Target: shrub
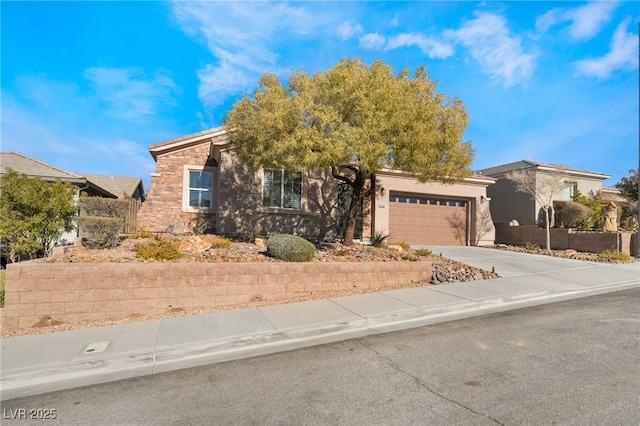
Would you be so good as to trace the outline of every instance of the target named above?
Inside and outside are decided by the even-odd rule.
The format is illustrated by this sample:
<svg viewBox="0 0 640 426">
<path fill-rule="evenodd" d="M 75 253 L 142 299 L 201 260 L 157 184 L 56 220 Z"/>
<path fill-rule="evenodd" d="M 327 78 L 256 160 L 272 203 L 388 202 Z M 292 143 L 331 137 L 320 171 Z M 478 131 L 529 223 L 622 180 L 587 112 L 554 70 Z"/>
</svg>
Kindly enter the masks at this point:
<svg viewBox="0 0 640 426">
<path fill-rule="evenodd" d="M 526 242 L 524 247 L 526 251 L 537 253 L 540 252 L 541 248 L 537 245 L 533 243 L 529 242 Z"/>
<path fill-rule="evenodd" d="M 94 197 L 80 197 L 80 203 L 82 215 L 78 218 L 78 222 L 82 231 L 85 236 L 85 241 L 84 245 L 89 248 L 111 248 L 116 246 L 118 242 L 118 236 L 123 224 L 125 223 L 126 217 L 129 207 L 129 201 L 125 200 Z"/>
<path fill-rule="evenodd" d="M 144 259 L 167 260 L 176 259 L 182 257 L 177 244 L 167 240 L 159 240 L 141 244 L 136 247 L 136 257 Z"/>
<path fill-rule="evenodd" d="M 583 225 L 584 229 L 588 229 L 599 228 L 605 208 L 606 204 L 603 200 L 598 198 L 591 193 L 587 197 L 579 192 L 581 191 L 576 191 L 572 199 L 576 202 L 588 208 L 592 211 L 592 215 L 588 219 L 584 221 Z"/>
<path fill-rule="evenodd" d="M 410 250 L 410 248 L 411 248 L 409 244 L 405 242 L 396 242 L 392 244 L 395 245 L 399 246 L 404 250 Z"/>
<path fill-rule="evenodd" d="M 133 234 L 132 233 L 129 237 L 130 239 L 147 238 L 152 238 L 156 235 L 151 231 L 143 230 L 141 230 Z"/>
<path fill-rule="evenodd" d="M 267 242 L 267 254 L 277 259 L 292 262 L 298 262 L 309 261 L 314 257 L 315 251 L 315 246 L 310 242 L 298 236 L 282 234 L 277 234 L 270 237 Z"/>
<path fill-rule="evenodd" d="M 371 242 L 372 246 L 377 247 L 383 247 L 386 242 L 389 236 L 389 235 L 381 231 L 375 231 L 371 239 Z"/>
<path fill-rule="evenodd" d="M 225 248 L 230 246 L 231 242 L 231 240 L 225 237 L 221 236 L 214 236 L 212 240 L 211 247 L 212 249 Z"/>
<path fill-rule="evenodd" d="M 125 218 L 129 208 L 129 201 L 122 199 L 116 199 L 97 197 L 80 197 L 80 204 L 82 212 L 87 216 L 109 217 L 118 218 Z"/>
<path fill-rule="evenodd" d="M 430 256 L 432 253 L 430 250 L 426 249 L 416 249 L 415 252 L 416 255 L 426 257 L 426 256 Z"/>
<path fill-rule="evenodd" d="M 83 244 L 88 248 L 95 249 L 101 249 L 114 247 L 117 244 L 119 232 L 123 223 L 121 219 L 117 218 L 103 217 L 82 216 L 78 218 L 78 222 L 84 233 L 88 235 Z"/>
<path fill-rule="evenodd" d="M 608 261 L 613 263 L 620 262 L 628 262 L 632 261 L 632 257 L 628 254 L 615 250 L 606 250 L 599 253 L 598 256 L 601 260 Z"/>
<path fill-rule="evenodd" d="M 589 229 L 593 227 L 593 223 L 594 211 L 590 208 L 580 203 L 573 201 L 554 201 L 554 208 L 557 212 L 556 223 L 559 223 L 563 226 L 568 228 Z"/>
</svg>

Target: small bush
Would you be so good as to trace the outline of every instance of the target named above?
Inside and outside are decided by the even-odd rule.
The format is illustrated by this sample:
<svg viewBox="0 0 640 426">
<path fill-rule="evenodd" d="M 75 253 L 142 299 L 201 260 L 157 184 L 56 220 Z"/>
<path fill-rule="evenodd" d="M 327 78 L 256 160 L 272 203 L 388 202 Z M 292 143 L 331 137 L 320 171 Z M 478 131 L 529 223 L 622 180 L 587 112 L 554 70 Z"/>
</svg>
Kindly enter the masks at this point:
<svg viewBox="0 0 640 426">
<path fill-rule="evenodd" d="M 376 247 L 380 247 L 384 246 L 389 236 L 389 235 L 381 231 L 375 231 L 371 239 L 371 242 L 372 246 Z"/>
<path fill-rule="evenodd" d="M 277 234 L 270 237 L 267 242 L 267 254 L 277 259 L 292 262 L 300 262 L 309 261 L 314 257 L 315 251 L 315 246 L 310 242 L 298 236 L 282 234 Z"/>
<path fill-rule="evenodd" d="M 353 252 L 351 250 L 347 249 L 343 249 L 336 251 L 334 254 L 337 256 L 349 256 L 353 255 Z"/>
<path fill-rule="evenodd" d="M 144 259 L 167 260 L 176 259 L 182 256 L 178 249 L 178 245 L 170 241 L 164 240 L 158 240 L 138 245 L 136 249 L 136 257 Z"/>
<path fill-rule="evenodd" d="M 433 253 L 430 250 L 426 249 L 416 249 L 415 252 L 416 255 L 424 257 L 429 256 Z"/>
<path fill-rule="evenodd" d="M 152 238 L 156 235 L 151 231 L 143 230 L 141 230 L 136 233 L 130 235 L 129 237 L 130 239 L 147 238 Z"/>
<path fill-rule="evenodd" d="M 537 245 L 533 243 L 529 242 L 526 242 L 524 247 L 526 251 L 537 253 L 540 252 L 541 248 Z"/>
<path fill-rule="evenodd" d="M 395 245 L 399 246 L 404 250 L 410 250 L 410 248 L 411 248 L 409 244 L 405 242 L 396 242 L 392 244 Z"/>
<path fill-rule="evenodd" d="M 412 254 L 406 254 L 401 257 L 403 260 L 408 261 L 414 262 L 418 261 L 418 257 Z"/>
<path fill-rule="evenodd" d="M 556 212 L 556 223 L 568 228 L 589 229 L 593 227 L 593 223 L 592 219 L 594 215 L 594 210 L 580 203 L 573 201 L 554 201 L 554 209 Z"/>
<path fill-rule="evenodd" d="M 230 246 L 231 242 L 231 240 L 225 237 L 221 236 L 214 236 L 212 240 L 211 247 L 213 249 L 226 248 Z"/>
<path fill-rule="evenodd" d="M 598 256 L 601 260 L 608 261 L 613 263 L 620 262 L 628 262 L 632 261 L 632 257 L 628 254 L 615 250 L 606 250 L 599 253 Z"/>
<path fill-rule="evenodd" d="M 103 249 L 115 247 L 117 245 L 119 232 L 123 222 L 121 218 L 103 217 L 81 216 L 78 219 L 78 223 L 83 231 L 87 236 L 83 244 L 88 248 L 93 249 Z"/>
<path fill-rule="evenodd" d="M 128 200 L 97 197 L 80 197 L 80 204 L 82 212 L 87 216 L 109 217 L 116 218 L 125 218 L 127 214 L 130 204 Z"/>
</svg>

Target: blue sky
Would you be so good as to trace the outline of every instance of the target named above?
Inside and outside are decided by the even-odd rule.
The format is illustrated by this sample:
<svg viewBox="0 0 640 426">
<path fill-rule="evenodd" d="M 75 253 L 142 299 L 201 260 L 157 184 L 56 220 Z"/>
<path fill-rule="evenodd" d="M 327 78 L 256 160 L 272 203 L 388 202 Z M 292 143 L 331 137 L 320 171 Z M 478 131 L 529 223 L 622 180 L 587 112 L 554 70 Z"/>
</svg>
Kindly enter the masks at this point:
<svg viewBox="0 0 640 426">
<path fill-rule="evenodd" d="M 464 140 L 470 140 L 475 150 L 474 170 L 523 159 L 564 164 L 613 175 L 605 184 L 614 184 L 632 168 L 638 168 L 638 29 L 640 2 L 624 2 L 152 2 L 1 2 L 1 151 L 19 151 L 68 170 L 142 177 L 148 190 L 149 175 L 156 168 L 146 146 L 157 142 L 220 125 L 225 114 L 243 93 L 252 91 L 263 72 L 275 73 L 285 79 L 294 70 L 313 72 L 328 69 L 342 58 L 359 57 L 369 63 L 379 58 L 397 70 L 425 65 L 443 94 L 461 97 L 471 117 Z"/>
</svg>

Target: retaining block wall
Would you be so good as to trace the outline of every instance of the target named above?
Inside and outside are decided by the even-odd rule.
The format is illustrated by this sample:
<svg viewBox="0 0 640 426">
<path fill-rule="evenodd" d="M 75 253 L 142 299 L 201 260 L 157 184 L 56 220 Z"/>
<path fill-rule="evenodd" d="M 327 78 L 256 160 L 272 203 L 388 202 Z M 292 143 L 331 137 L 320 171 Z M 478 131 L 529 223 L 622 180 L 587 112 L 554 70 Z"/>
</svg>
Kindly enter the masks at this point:
<svg viewBox="0 0 640 426">
<path fill-rule="evenodd" d="M 115 320 L 138 315 L 149 315 L 200 308 L 227 307 L 254 301 L 280 302 L 295 296 L 304 296 L 349 291 L 355 289 L 375 290 L 403 285 L 412 282 L 429 282 L 431 278 L 431 264 L 422 262 L 340 263 L 150 263 L 52 264 L 33 262 L 21 262 L 7 266 L 3 328 L 9 330 L 63 323 L 78 323 L 84 321 Z"/>
</svg>

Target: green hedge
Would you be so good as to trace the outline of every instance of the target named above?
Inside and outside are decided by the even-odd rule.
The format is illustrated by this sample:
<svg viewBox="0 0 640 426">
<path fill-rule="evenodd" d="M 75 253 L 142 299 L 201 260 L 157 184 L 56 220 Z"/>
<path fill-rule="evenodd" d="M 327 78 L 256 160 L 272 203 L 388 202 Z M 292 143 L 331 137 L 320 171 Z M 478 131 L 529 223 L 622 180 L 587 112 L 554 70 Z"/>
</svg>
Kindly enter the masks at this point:
<svg viewBox="0 0 640 426">
<path fill-rule="evenodd" d="M 278 259 L 290 262 L 304 262 L 313 259 L 315 252 L 315 246 L 310 242 L 298 236 L 282 234 L 277 234 L 270 237 L 267 242 L 267 254 L 277 259 Z"/>
<path fill-rule="evenodd" d="M 87 248 L 96 249 L 102 249 L 115 247 L 117 245 L 119 232 L 122 226 L 123 221 L 119 218 L 101 217 L 94 217 L 82 216 L 77 219 L 82 231 L 88 235 L 85 239 L 83 243 Z"/>
<path fill-rule="evenodd" d="M 89 248 L 94 249 L 101 249 L 112 248 L 117 245 L 120 231 L 126 220 L 126 216 L 129 208 L 129 200 L 113 199 L 97 197 L 80 197 L 81 216 L 78 219 L 78 223 L 84 235 L 84 245 Z"/>
</svg>

